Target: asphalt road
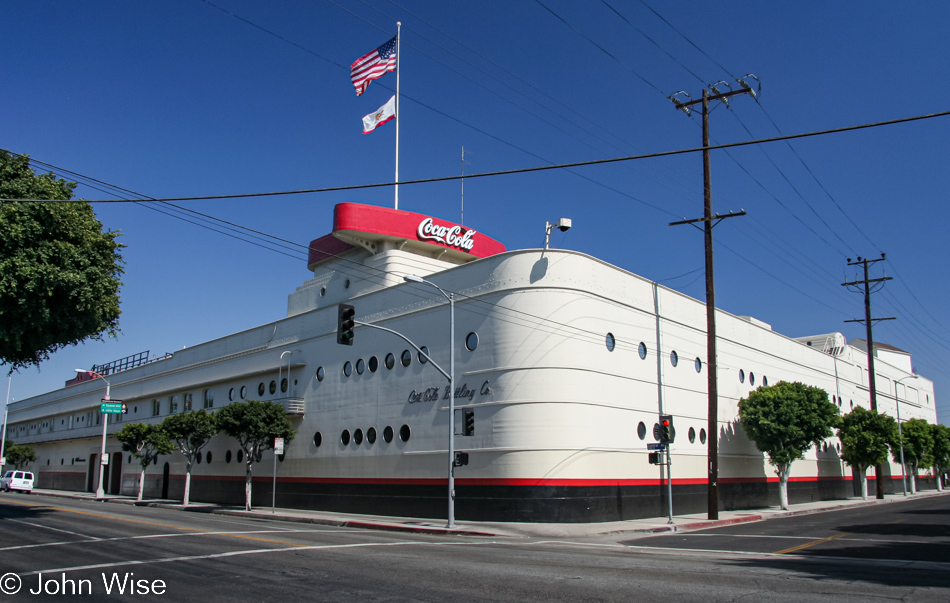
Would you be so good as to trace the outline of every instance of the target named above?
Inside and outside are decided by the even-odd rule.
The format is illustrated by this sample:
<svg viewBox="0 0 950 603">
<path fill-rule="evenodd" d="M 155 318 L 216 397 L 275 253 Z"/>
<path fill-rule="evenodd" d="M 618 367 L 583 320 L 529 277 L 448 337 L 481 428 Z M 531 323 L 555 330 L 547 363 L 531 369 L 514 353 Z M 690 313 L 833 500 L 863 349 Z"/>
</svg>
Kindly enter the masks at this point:
<svg viewBox="0 0 950 603">
<path fill-rule="evenodd" d="M 289 523 L 36 496 L 2 495 L 0 505 L 0 600 L 62 600 L 78 592 L 93 600 L 160 598 L 186 602 L 305 600 L 310 601 L 713 601 L 738 599 L 781 601 L 854 601 L 885 598 L 919 601 L 950 601 L 950 497 L 946 497 L 805 516 L 669 536 L 630 538 L 629 534 L 567 542 L 541 539 L 412 534 Z M 927 552 L 912 558 L 910 551 L 925 546 Z M 799 550 L 773 554 L 804 545 Z"/>
</svg>

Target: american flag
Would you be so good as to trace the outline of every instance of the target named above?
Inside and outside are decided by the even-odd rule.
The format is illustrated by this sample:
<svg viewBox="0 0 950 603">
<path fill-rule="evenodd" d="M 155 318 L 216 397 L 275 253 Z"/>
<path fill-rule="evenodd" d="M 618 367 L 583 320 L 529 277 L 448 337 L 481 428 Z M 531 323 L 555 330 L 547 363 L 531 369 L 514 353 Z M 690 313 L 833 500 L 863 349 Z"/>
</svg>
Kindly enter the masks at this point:
<svg viewBox="0 0 950 603">
<path fill-rule="evenodd" d="M 396 67 L 396 36 L 391 40 L 356 60 L 351 66 L 351 79 L 356 90 L 357 96 L 362 95 L 367 88 L 371 80 L 377 79 L 390 71 L 394 71 Z"/>
</svg>

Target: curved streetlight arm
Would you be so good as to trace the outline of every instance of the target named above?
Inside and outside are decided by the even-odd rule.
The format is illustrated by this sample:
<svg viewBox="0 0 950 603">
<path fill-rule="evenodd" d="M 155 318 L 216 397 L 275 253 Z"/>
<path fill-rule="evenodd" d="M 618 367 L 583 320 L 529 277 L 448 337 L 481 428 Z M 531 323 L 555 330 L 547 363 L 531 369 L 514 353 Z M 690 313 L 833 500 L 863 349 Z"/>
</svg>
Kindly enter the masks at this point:
<svg viewBox="0 0 950 603">
<path fill-rule="evenodd" d="M 354 321 L 355 324 L 369 327 L 388 332 L 397 336 L 404 340 L 427 359 L 449 382 L 451 385 L 452 381 L 451 375 L 444 370 L 425 352 L 418 346 L 404 335 L 394 330 L 379 326 L 374 324 L 358 321 Z"/>
</svg>

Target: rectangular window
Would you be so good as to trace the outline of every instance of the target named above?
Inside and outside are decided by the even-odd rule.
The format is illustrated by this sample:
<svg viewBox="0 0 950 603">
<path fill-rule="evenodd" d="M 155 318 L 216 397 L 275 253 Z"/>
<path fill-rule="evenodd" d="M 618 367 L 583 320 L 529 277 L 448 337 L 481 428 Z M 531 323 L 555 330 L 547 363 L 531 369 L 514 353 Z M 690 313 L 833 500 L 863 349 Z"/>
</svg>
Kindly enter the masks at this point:
<svg viewBox="0 0 950 603">
<path fill-rule="evenodd" d="M 169 397 L 169 414 L 175 414 L 178 412 L 179 400 L 179 395 L 174 395 Z"/>
<path fill-rule="evenodd" d="M 189 393 L 184 394 L 183 412 L 187 412 L 192 410 L 192 395 L 193 394 Z"/>
<path fill-rule="evenodd" d="M 208 389 L 203 391 L 203 408 L 207 409 L 213 407 L 214 399 L 214 393 L 212 389 Z"/>
<path fill-rule="evenodd" d="M 152 404 L 152 416 L 159 416 L 160 414 L 160 400 L 158 399 L 153 399 Z"/>
</svg>

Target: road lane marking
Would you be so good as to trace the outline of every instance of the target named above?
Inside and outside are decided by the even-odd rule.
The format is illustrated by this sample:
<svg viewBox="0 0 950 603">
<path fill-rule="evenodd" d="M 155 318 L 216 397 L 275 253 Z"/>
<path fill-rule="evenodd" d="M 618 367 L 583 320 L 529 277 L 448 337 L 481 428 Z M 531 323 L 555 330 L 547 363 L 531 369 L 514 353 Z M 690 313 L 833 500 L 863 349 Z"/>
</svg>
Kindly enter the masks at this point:
<svg viewBox="0 0 950 603">
<path fill-rule="evenodd" d="M 802 544 L 797 546 L 777 551 L 772 554 L 780 555 L 798 551 L 843 537 L 852 534 L 847 532 L 837 534 L 829 537 Z"/>
<path fill-rule="evenodd" d="M 6 521 L 17 523 L 54 531 L 60 532 L 93 540 L 101 540 L 100 538 L 67 530 L 25 521 L 21 520 L 7 518 Z"/>
</svg>

